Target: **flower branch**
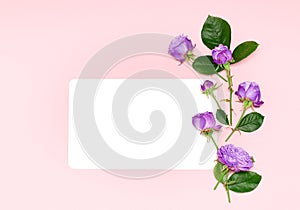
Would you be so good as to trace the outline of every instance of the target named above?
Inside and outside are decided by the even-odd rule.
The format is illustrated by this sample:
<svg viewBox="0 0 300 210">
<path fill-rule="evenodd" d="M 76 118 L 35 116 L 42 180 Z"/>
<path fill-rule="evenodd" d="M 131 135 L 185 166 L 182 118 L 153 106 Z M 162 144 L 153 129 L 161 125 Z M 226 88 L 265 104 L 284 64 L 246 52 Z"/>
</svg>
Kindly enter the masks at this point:
<svg viewBox="0 0 300 210">
<path fill-rule="evenodd" d="M 208 16 L 201 30 L 201 38 L 203 42 L 211 51 L 211 55 L 206 55 L 195 58 L 193 51 L 195 46 L 187 36 L 181 35 L 173 39 L 169 46 L 169 54 L 182 64 L 184 62 L 192 62 L 192 66 L 194 70 L 201 74 L 210 75 L 215 75 L 227 83 L 229 94 L 229 120 L 226 113 L 221 107 L 219 102 L 214 92 L 218 88 L 211 80 L 206 80 L 200 87 L 202 93 L 213 99 L 218 108 L 215 115 L 211 112 L 199 113 L 192 117 L 192 123 L 195 128 L 210 141 L 213 143 L 217 151 L 217 162 L 214 168 L 214 175 L 217 181 L 214 190 L 222 183 L 227 195 L 228 202 L 231 203 L 230 191 L 241 193 L 249 192 L 255 189 L 259 184 L 262 178 L 260 174 L 250 171 L 254 164 L 254 159 L 242 148 L 229 144 L 219 147 L 217 143 L 213 137 L 213 133 L 221 131 L 222 126 L 216 124 L 215 116 L 218 121 L 224 125 L 233 126 L 233 77 L 231 73 L 231 66 L 243 60 L 255 51 L 258 45 L 255 41 L 247 41 L 240 44 L 232 51 L 230 50 L 231 38 L 231 27 L 227 21 L 218 17 Z M 250 108 L 258 108 L 264 103 L 261 99 L 261 94 L 259 86 L 254 82 L 247 81 L 239 84 L 238 89 L 235 94 L 243 105 L 243 110 L 240 117 L 231 132 L 225 140 L 226 143 L 236 131 L 245 132 L 249 133 L 255 131 L 261 127 L 264 120 L 264 116 L 255 111 L 248 114 L 245 112 Z M 224 69 L 226 73 L 226 78 L 220 74 Z"/>
</svg>

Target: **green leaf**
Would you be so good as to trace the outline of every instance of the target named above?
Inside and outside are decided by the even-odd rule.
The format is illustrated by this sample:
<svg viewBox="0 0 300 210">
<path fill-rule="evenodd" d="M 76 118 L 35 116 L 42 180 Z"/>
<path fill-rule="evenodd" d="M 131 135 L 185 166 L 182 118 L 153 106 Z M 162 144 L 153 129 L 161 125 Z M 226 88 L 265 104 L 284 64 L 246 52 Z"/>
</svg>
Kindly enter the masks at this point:
<svg viewBox="0 0 300 210">
<path fill-rule="evenodd" d="M 225 125 L 229 125 L 228 117 L 227 116 L 225 112 L 221 109 L 217 109 L 216 116 L 217 120 L 221 123 Z"/>
<path fill-rule="evenodd" d="M 259 45 L 259 44 L 253 41 L 248 41 L 244 42 L 239 45 L 234 49 L 233 54 L 234 62 L 232 63 L 236 63 L 244 59 L 254 52 L 257 48 Z"/>
<path fill-rule="evenodd" d="M 201 37 L 203 42 L 209 49 L 213 49 L 214 48 L 220 44 L 226 45 L 229 49 L 230 48 L 231 38 L 231 30 L 230 26 L 227 21 L 224 20 L 218 17 L 208 16 L 203 26 L 201 33 Z"/>
<path fill-rule="evenodd" d="M 217 66 L 213 61 L 212 56 L 201 56 L 197 58 L 196 58 L 193 63 L 192 65 L 195 70 L 200 73 L 203 74 L 209 75 L 216 74 L 216 70 Z"/>
<path fill-rule="evenodd" d="M 221 163 L 217 161 L 217 163 L 214 168 L 214 172 L 213 170 L 215 178 L 222 183 L 224 183 L 226 180 L 228 176 L 228 172 L 224 177 L 224 169 L 227 167 Z M 223 175 L 223 180 L 222 178 Z"/>
<path fill-rule="evenodd" d="M 264 116 L 259 113 L 256 112 L 252 112 L 243 117 L 242 119 L 238 125 L 237 129 L 238 129 L 245 132 L 252 132 L 256 130 L 261 127 L 262 123 L 263 125 Z"/>
<path fill-rule="evenodd" d="M 254 172 L 248 171 L 241 171 L 243 172 L 238 172 L 231 175 L 228 181 L 228 188 L 232 191 L 239 193 L 244 193 L 252 191 L 258 186 L 262 178 L 262 176 Z"/>
</svg>

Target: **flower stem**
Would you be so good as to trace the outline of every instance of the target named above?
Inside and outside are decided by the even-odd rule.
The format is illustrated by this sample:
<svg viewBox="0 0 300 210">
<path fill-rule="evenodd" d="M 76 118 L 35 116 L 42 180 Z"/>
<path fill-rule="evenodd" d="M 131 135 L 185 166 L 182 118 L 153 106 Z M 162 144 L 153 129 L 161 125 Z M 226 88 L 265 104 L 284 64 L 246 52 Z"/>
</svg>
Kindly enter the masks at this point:
<svg viewBox="0 0 300 210">
<path fill-rule="evenodd" d="M 212 141 L 217 150 L 219 149 L 218 146 L 215 141 L 213 137 L 212 136 L 211 134 L 210 137 L 210 138 Z"/>
<path fill-rule="evenodd" d="M 230 125 L 232 125 L 232 110 L 233 112 L 232 105 L 232 96 L 233 92 L 231 88 L 230 93 Z"/>
<path fill-rule="evenodd" d="M 228 202 L 231 203 L 230 193 L 228 187 L 226 183 L 225 186 L 227 194 Z"/>
<path fill-rule="evenodd" d="M 233 112 L 232 105 L 232 97 L 233 91 L 232 86 L 233 86 L 231 73 L 230 72 L 230 67 L 228 66 L 229 67 L 224 69 L 226 69 L 226 74 L 228 81 L 228 88 L 230 92 L 230 102 L 229 100 L 230 105 L 229 110 L 230 108 L 229 113 L 230 111 L 229 120 L 229 124 L 232 125 L 232 110 Z"/>
<path fill-rule="evenodd" d="M 219 109 L 221 109 L 221 107 L 217 99 L 216 98 L 215 94 L 213 93 L 211 93 L 211 97 L 213 98 Z"/>
<path fill-rule="evenodd" d="M 244 116 L 247 109 L 245 108 L 244 108 L 242 113 L 235 127 L 226 139 L 225 142 L 226 142 L 230 139 L 233 134 L 237 129 L 241 121 Z"/>
<path fill-rule="evenodd" d="M 216 190 L 221 181 L 220 181 L 221 179 L 222 181 L 224 177 L 228 172 L 228 170 L 229 172 L 228 167 L 223 173 L 221 177 L 220 176 L 220 180 L 219 180 L 218 181 L 215 186 L 214 189 L 215 190 Z"/>
</svg>

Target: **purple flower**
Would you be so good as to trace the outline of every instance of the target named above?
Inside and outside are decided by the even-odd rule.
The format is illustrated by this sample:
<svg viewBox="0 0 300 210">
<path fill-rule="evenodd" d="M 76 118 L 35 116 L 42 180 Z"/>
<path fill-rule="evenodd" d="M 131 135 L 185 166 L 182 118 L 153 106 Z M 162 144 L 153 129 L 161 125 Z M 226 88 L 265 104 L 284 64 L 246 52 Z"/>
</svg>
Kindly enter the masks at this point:
<svg viewBox="0 0 300 210">
<path fill-rule="evenodd" d="M 199 130 L 205 134 L 208 134 L 214 131 L 214 130 L 217 131 L 223 126 L 219 125 L 216 125 L 216 122 L 214 116 L 212 112 L 203 112 L 205 113 L 200 113 L 196 115 L 192 118 L 192 122 L 194 126 L 197 130 Z"/>
<path fill-rule="evenodd" d="M 241 102 L 242 100 L 242 102 L 246 100 L 251 101 L 254 107 L 259 107 L 265 102 L 261 101 L 261 94 L 260 89 L 257 83 L 253 82 L 246 81 L 246 82 L 241 83 L 238 88 L 238 92 L 237 90 L 235 93 L 238 97 Z"/>
<path fill-rule="evenodd" d="M 194 46 L 189 38 L 188 40 L 188 37 L 183 35 L 179 35 L 172 40 L 169 46 L 169 48 L 168 53 L 181 63 L 182 63 L 187 60 L 193 56 L 192 51 L 195 47 L 195 44 Z"/>
<path fill-rule="evenodd" d="M 228 47 L 221 44 L 219 46 L 214 48 L 212 51 L 212 57 L 215 63 L 219 65 L 222 64 L 226 64 L 227 62 L 232 60 L 232 53 L 228 48 Z"/>
<path fill-rule="evenodd" d="M 218 161 L 227 166 L 229 170 L 236 172 L 243 171 L 248 171 L 253 167 L 253 163 L 252 159 L 247 152 L 243 149 L 239 147 L 235 147 L 232 143 L 228 145 L 222 146 L 217 150 Z"/>
<path fill-rule="evenodd" d="M 214 83 L 212 81 L 208 80 L 207 80 L 202 84 L 204 85 L 200 85 L 201 91 L 204 92 L 205 92 L 210 89 L 214 86 Z"/>
</svg>

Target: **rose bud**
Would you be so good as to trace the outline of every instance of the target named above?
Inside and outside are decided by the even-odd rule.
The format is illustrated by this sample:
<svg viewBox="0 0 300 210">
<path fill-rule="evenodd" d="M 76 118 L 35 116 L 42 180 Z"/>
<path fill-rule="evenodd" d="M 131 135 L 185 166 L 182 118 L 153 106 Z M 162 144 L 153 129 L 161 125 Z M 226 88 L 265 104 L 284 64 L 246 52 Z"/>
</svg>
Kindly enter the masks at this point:
<svg viewBox="0 0 300 210">
<path fill-rule="evenodd" d="M 225 64 L 230 61 L 231 61 L 233 57 L 232 58 L 232 53 L 228 48 L 228 47 L 221 44 L 219 46 L 214 48 L 212 51 L 212 57 L 214 62 L 219 65 Z"/>
<path fill-rule="evenodd" d="M 244 102 L 245 101 L 251 102 L 254 107 L 259 107 L 265 102 L 261 101 L 261 94 L 260 89 L 257 83 L 247 81 L 240 84 L 237 91 L 235 93 L 238 97 L 240 101 Z"/>
<path fill-rule="evenodd" d="M 235 147 L 233 144 L 229 144 L 220 147 L 217 152 L 218 160 L 221 163 L 226 165 L 228 169 L 235 172 L 244 171 L 249 171 L 253 166 L 253 158 L 243 149 L 239 147 Z"/>
<path fill-rule="evenodd" d="M 213 88 L 211 87 L 214 87 L 214 83 L 212 81 L 208 80 L 207 80 L 202 84 L 204 85 L 200 85 L 200 86 L 202 93 L 206 93 Z"/>
<path fill-rule="evenodd" d="M 213 131 L 217 131 L 221 129 L 222 126 L 220 125 L 216 125 L 216 121 L 212 112 L 203 112 L 205 113 L 200 113 L 196 115 L 192 118 L 192 121 L 193 125 L 196 129 L 201 131 L 201 133 L 207 136 L 211 134 L 212 134 Z"/>
<path fill-rule="evenodd" d="M 196 45 L 193 45 L 190 39 L 188 39 L 188 37 L 183 35 L 179 35 L 172 40 L 169 46 L 168 54 L 169 54 L 172 56 L 182 64 L 185 61 L 187 61 L 195 56 L 193 54 L 192 52 Z"/>
</svg>

